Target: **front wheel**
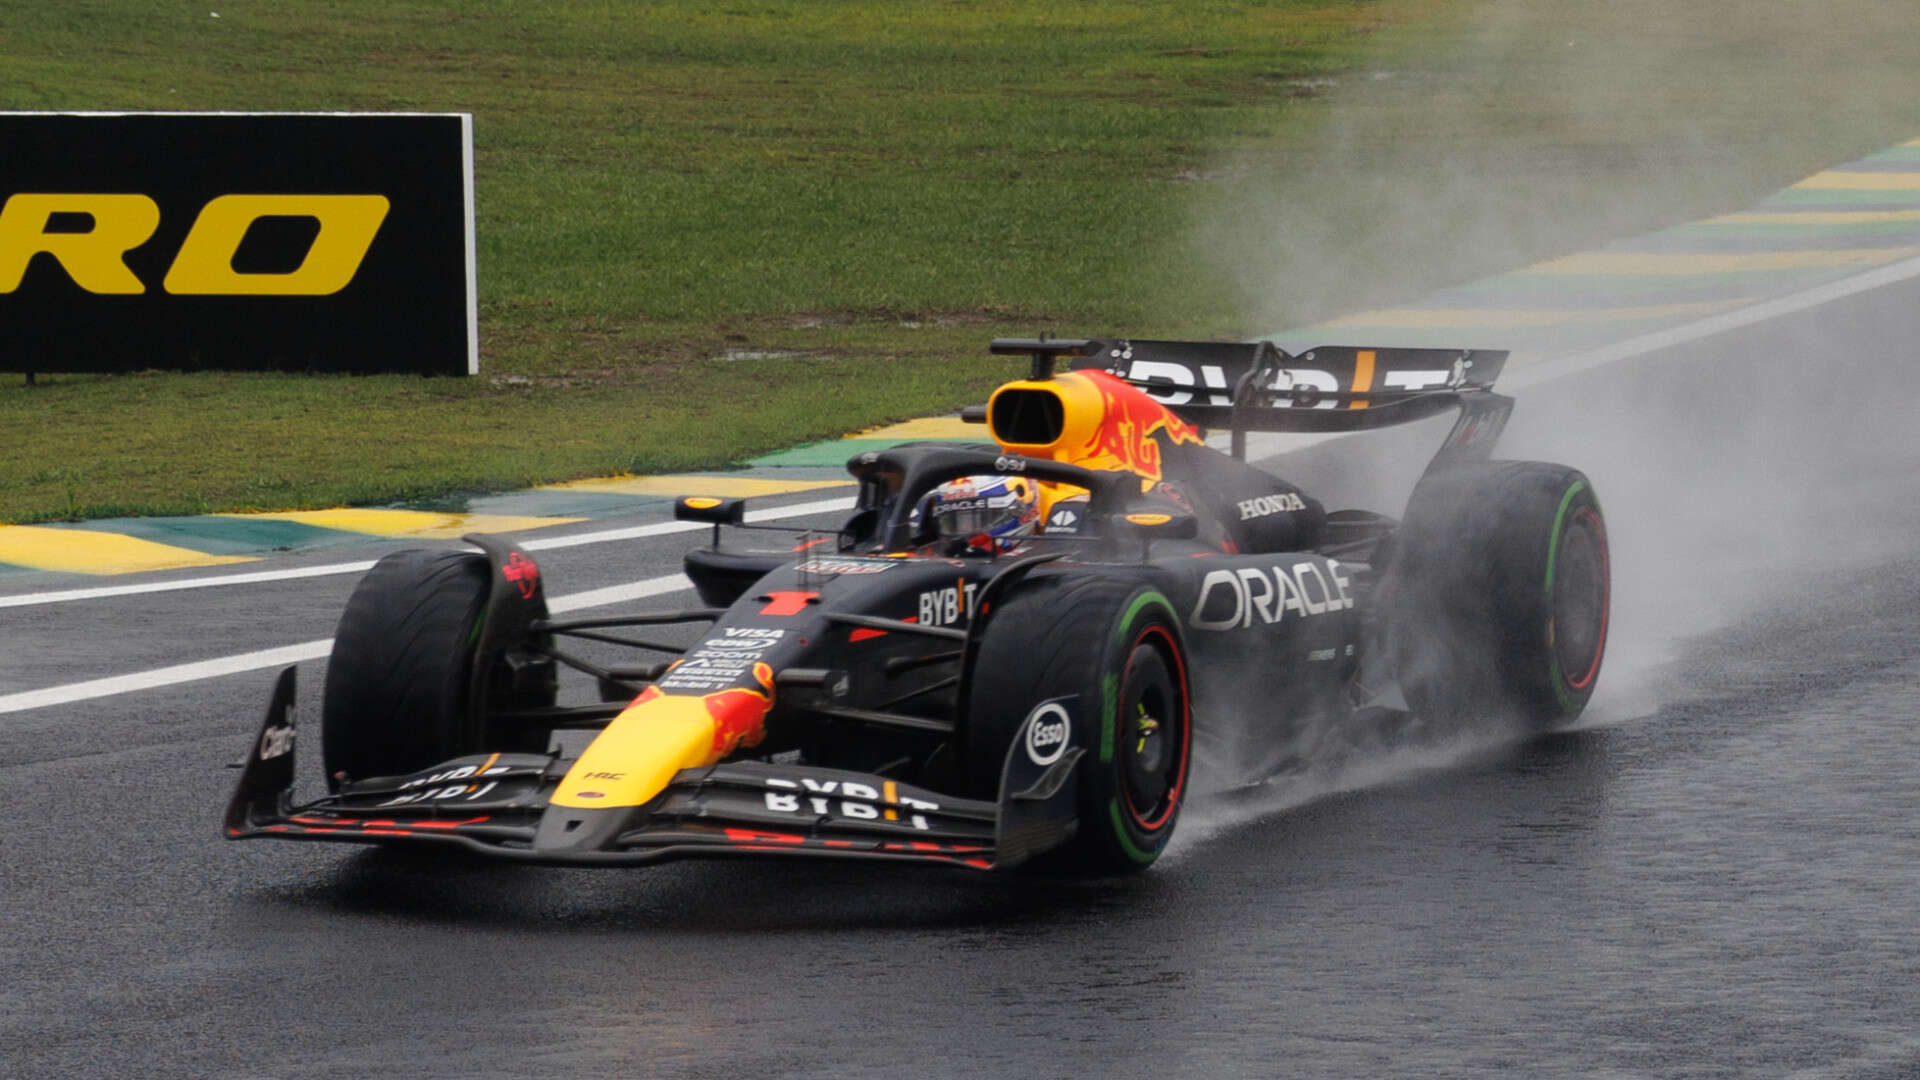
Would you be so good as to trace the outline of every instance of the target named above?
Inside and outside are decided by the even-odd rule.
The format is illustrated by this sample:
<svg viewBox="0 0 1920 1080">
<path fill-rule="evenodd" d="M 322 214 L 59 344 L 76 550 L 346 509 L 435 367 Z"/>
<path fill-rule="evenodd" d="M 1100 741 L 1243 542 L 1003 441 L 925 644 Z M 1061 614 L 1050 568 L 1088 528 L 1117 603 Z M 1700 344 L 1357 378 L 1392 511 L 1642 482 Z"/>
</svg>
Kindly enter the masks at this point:
<svg viewBox="0 0 1920 1080">
<path fill-rule="evenodd" d="M 1610 568 L 1605 522 L 1591 482 L 1577 470 L 1544 462 L 1498 461 L 1449 471 L 1423 480 L 1416 488 L 1394 542 L 1395 551 L 1383 587 L 1389 653 L 1404 694 L 1417 714 L 1451 721 L 1477 715 L 1508 715 L 1542 727 L 1579 716 L 1594 690 L 1605 649 L 1610 603 Z"/>
<path fill-rule="evenodd" d="M 484 556 L 464 551 L 406 550 L 381 558 L 353 591 L 339 622 L 326 674 L 321 734 L 322 756 L 329 785 L 336 791 L 343 781 L 405 774 L 487 748 L 487 734 L 472 698 L 475 651 L 487 600 L 488 562 Z"/>
<path fill-rule="evenodd" d="M 1008 752 L 1053 753 L 1031 745 L 1022 750 L 1013 746 L 1016 736 L 1045 729 L 1028 718 L 1046 709 L 1066 713 L 1073 744 L 1085 749 L 1080 776 L 1079 827 L 1070 843 L 1046 861 L 1074 870 L 1099 874 L 1134 872 L 1152 864 L 1169 842 L 1186 792 L 1192 753 L 1192 722 L 1185 646 L 1173 606 L 1161 592 L 1133 581 L 1059 577 L 1029 580 L 997 605 L 985 630 L 968 695 L 966 754 L 970 786 L 977 797 L 994 798 Z"/>
</svg>

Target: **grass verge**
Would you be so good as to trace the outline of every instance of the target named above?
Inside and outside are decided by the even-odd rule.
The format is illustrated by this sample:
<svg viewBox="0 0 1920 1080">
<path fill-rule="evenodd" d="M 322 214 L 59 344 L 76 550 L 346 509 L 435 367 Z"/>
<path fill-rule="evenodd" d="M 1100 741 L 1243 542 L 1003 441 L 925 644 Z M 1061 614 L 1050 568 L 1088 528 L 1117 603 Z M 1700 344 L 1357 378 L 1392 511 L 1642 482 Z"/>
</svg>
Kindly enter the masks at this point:
<svg viewBox="0 0 1920 1080">
<path fill-rule="evenodd" d="M 826 4 L 383 3 L 159 5 L 83 0 L 14 12 L 0 50 L 0 105 L 11 108 L 461 109 L 476 114 L 483 377 L 434 381 L 197 374 L 0 379 L 0 521 L 387 502 L 601 474 L 723 465 L 757 452 L 967 403 L 1017 367 L 982 355 L 989 336 L 1040 331 L 1242 336 L 1361 308 L 1744 203 L 1827 164 L 1920 134 L 1909 76 L 1920 64 L 1920 8 L 1874 0 L 1815 6 L 1550 0 L 1281 0 L 1271 3 L 1021 2 Z"/>
</svg>

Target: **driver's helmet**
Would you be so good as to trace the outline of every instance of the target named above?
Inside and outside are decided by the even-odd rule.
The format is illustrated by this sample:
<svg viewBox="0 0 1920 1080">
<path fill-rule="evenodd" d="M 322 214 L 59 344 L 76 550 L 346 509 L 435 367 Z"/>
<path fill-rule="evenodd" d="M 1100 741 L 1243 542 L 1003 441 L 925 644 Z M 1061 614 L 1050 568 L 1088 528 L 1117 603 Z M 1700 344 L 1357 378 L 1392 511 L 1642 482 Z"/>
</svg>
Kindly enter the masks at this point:
<svg viewBox="0 0 1920 1080">
<path fill-rule="evenodd" d="M 924 496 L 916 510 L 916 534 L 948 548 L 964 548 L 985 552 L 1009 552 L 1036 529 L 1039 519 L 1039 501 L 1034 482 L 1023 477 L 994 475 L 965 477 L 946 482 Z"/>
</svg>

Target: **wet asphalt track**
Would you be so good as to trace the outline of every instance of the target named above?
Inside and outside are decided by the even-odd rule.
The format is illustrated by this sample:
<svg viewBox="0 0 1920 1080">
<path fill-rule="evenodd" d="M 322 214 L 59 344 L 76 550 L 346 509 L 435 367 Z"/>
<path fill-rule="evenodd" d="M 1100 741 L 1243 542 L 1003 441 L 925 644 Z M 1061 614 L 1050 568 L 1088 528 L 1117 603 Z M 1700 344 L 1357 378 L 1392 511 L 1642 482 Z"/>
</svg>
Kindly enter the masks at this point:
<svg viewBox="0 0 1920 1080">
<path fill-rule="evenodd" d="M 1791 326 L 1774 325 L 1528 393 L 1505 452 L 1566 458 L 1594 474 L 1614 529 L 1617 619 L 1602 692 L 1582 729 L 1528 740 L 1503 732 L 1363 734 L 1312 773 L 1191 804 L 1171 855 L 1144 877 L 1089 883 L 813 863 L 689 863 L 626 871 L 565 871 L 216 838 L 216 820 L 270 681 L 265 671 L 1 715 L 0 1073 L 10 1077 L 689 1076 L 1767 1076 L 1920 1077 L 1920 583 L 1920 438 L 1912 433 L 1911 292 L 1858 299 Z M 326 637 L 353 578 L 328 579 L 0 610 L 0 694 Z M 557 595 L 670 572 L 690 538 L 554 551 L 541 560 Z M 1324 456 L 1299 464 L 1328 487 L 1393 489 L 1392 468 L 1342 473 Z M 303 663 L 303 722 L 313 724 L 324 663 Z M 69 587 L 74 580 L 14 575 L 0 593 Z"/>
</svg>

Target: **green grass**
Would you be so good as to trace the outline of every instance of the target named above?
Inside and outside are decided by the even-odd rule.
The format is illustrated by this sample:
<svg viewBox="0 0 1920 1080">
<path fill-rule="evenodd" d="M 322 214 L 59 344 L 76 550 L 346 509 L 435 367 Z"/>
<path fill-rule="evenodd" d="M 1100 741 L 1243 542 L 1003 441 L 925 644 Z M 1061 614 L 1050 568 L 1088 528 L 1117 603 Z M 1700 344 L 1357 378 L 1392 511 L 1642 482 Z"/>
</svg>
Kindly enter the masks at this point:
<svg viewBox="0 0 1920 1080">
<path fill-rule="evenodd" d="M 0 378 L 0 521 L 382 502 L 615 472 L 692 468 L 973 401 L 1018 366 L 982 355 L 993 334 L 1113 332 L 1241 337 L 1398 299 L 1623 235 L 1736 207 L 1824 165 L 1920 134 L 1910 75 L 1920 68 L 1920 6 L 1847 0 L 1824 6 L 1555 0 L 1278 0 L 1270 3 L 1018 2 L 459 3 L 153 4 L 95 0 L 6 10 L 0 48 L 0 108 L 456 109 L 475 113 L 483 375 L 470 381 L 201 375 Z M 800 352 L 796 359 L 716 362 L 729 350 Z"/>
</svg>

